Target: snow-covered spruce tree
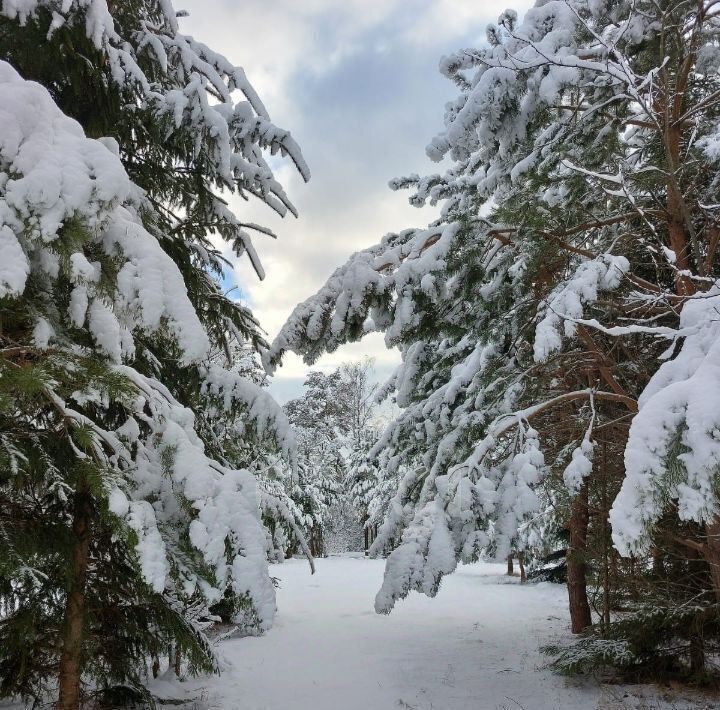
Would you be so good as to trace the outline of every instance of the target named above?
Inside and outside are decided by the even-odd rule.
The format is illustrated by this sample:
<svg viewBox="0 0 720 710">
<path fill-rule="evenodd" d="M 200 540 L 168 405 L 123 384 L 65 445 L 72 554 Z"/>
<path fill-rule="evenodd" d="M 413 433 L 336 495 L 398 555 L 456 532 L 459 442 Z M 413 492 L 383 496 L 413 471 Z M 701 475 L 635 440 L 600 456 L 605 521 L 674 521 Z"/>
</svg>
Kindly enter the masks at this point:
<svg viewBox="0 0 720 710">
<path fill-rule="evenodd" d="M 374 381 L 373 360 L 367 359 L 361 362 L 345 363 L 338 369 L 339 379 L 337 391 L 338 399 L 343 402 L 340 426 L 343 433 L 343 455 L 345 462 L 345 475 L 341 508 L 334 512 L 341 517 L 349 516 L 363 527 L 364 534 L 364 549 L 367 550 L 376 536 L 378 523 L 377 508 L 387 501 L 387 495 L 383 496 L 383 476 L 376 459 L 370 458 L 369 454 L 382 431 L 378 421 L 376 395 L 378 387 Z M 347 520 L 346 526 L 352 530 L 353 524 Z"/>
<path fill-rule="evenodd" d="M 379 539 L 402 532 L 401 544 L 391 557 L 376 607 L 383 612 L 412 588 L 434 594 L 442 576 L 482 546 L 504 554 L 520 523 L 537 509 L 536 483 L 557 466 L 573 498 L 574 547 L 584 544 L 597 429 L 621 417 L 629 421 L 666 338 L 676 341 L 640 402 L 625 458 L 628 478 L 612 514 L 615 539 L 623 552 L 648 548 L 653 525 L 665 509 L 712 527 L 702 550 L 714 571 L 714 544 L 716 447 L 710 393 L 717 384 L 709 372 L 714 350 L 717 232 L 715 184 L 717 87 L 716 2 L 567 1 L 538 2 L 521 23 L 508 11 L 488 31 L 488 47 L 446 57 L 440 67 L 460 87 L 460 97 L 446 108 L 446 128 L 427 148 L 433 160 L 449 155 L 454 164 L 445 174 L 396 180 L 394 187 L 414 187 L 413 203 L 444 201 L 442 218 L 429 228 L 387 235 L 380 244 L 353 256 L 313 298 L 298 306 L 273 346 L 268 362 L 275 363 L 288 348 L 310 359 L 373 330 L 385 331 L 387 344 L 400 346 L 404 359 L 393 384 L 402 413 L 385 434 L 381 456 L 409 466 Z M 576 588 L 582 592 L 583 569 L 577 569 Z M 581 626 L 589 622 L 588 610 L 578 616 Z M 566 452 L 558 461 L 549 452 Z"/>
<path fill-rule="evenodd" d="M 2 693 L 38 698 L 58 684 L 58 708 L 78 708 L 83 682 L 140 688 L 148 659 L 176 644 L 188 658 L 191 671 L 216 667 L 198 618 L 228 591 L 246 601 L 259 628 L 267 628 L 274 614 L 274 592 L 266 567 L 269 539 L 261 524 L 255 478 L 234 463 L 238 437 L 272 437 L 278 450 L 288 454 L 292 446 L 283 412 L 249 380 L 213 361 L 212 351 L 229 352 L 233 341 L 262 344 L 255 321 L 247 310 L 223 296 L 216 279 L 224 263 L 208 236 L 214 232 L 259 264 L 245 228 L 220 197 L 223 190 L 256 196 L 281 213 L 293 208 L 262 157 L 263 149 L 289 154 L 307 178 L 300 153 L 288 133 L 275 128 L 242 71 L 180 31 L 170 2 L 0 2 L 0 292 L 2 355 L 0 518 L 0 589 L 7 614 L 0 620 Z"/>
<path fill-rule="evenodd" d="M 364 533 L 364 548 L 367 552 L 377 532 L 377 526 L 375 521 L 371 519 L 371 511 L 375 502 L 379 497 L 382 479 L 381 472 L 376 459 L 371 459 L 368 455 L 381 431 L 373 431 L 368 437 L 353 443 L 347 460 L 347 493 L 355 519 L 362 525 Z"/>
</svg>

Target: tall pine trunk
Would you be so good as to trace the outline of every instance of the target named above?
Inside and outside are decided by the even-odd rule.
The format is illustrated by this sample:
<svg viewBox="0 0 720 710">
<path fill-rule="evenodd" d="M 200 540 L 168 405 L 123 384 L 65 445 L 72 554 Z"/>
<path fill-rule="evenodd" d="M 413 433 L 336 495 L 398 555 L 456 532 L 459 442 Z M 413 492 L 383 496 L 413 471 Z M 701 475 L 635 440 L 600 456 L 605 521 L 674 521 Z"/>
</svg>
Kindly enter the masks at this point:
<svg viewBox="0 0 720 710">
<path fill-rule="evenodd" d="M 567 567 L 568 571 L 567 580 L 571 626 L 572 633 L 580 633 L 592 624 L 591 612 L 587 596 L 586 566 L 587 538 L 589 520 L 587 483 L 584 483 L 572 503 L 569 525 L 570 535 L 570 542 L 567 554 Z"/>
<path fill-rule="evenodd" d="M 72 530 L 74 538 L 62 637 L 62 650 L 59 671 L 59 692 L 56 710 L 80 710 L 80 687 L 82 664 L 82 647 L 86 609 L 85 591 L 88 571 L 91 517 L 92 511 L 90 493 L 86 486 L 80 486 L 76 492 Z"/>
<path fill-rule="evenodd" d="M 720 602 L 720 517 L 715 517 L 712 523 L 706 525 L 706 543 L 703 550 L 703 556 L 708 564 L 712 582 L 713 590 L 715 595 L 716 601 Z"/>
</svg>

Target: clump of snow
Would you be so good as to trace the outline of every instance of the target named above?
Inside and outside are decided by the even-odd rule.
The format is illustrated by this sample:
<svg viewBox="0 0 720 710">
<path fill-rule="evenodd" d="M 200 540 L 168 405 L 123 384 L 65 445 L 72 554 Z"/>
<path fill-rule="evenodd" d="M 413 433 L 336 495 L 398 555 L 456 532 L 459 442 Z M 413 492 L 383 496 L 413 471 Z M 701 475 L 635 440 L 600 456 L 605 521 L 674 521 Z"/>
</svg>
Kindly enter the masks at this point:
<svg viewBox="0 0 720 710">
<path fill-rule="evenodd" d="M 39 317 L 36 322 L 33 332 L 33 341 L 36 347 L 40 349 L 46 349 L 49 345 L 50 341 L 55 334 L 55 332 L 51 324 L 44 317 Z"/>
<path fill-rule="evenodd" d="M 30 272 L 30 266 L 27 258 L 15 234 L 6 224 L 0 227 L 0 297 L 11 296 L 21 293 L 24 289 L 27 278 Z"/>
<path fill-rule="evenodd" d="M 592 473 L 593 463 L 594 444 L 591 440 L 591 436 L 594 417 L 584 436 L 579 446 L 574 449 L 571 456 L 571 461 L 566 467 L 563 474 L 564 483 L 569 491 L 574 493 L 579 490 L 584 480 Z"/>
<path fill-rule="evenodd" d="M 720 410 L 716 404 L 720 399 L 720 286 L 715 285 L 709 291 L 697 294 L 686 302 L 681 313 L 680 330 L 685 338 L 675 359 L 664 361 L 648 384 L 639 400 L 639 411 L 632 423 L 625 455 L 626 478 L 610 513 L 615 545 L 624 554 L 648 548 L 653 525 L 661 514 L 666 502 L 675 500 L 680 519 L 701 522 L 711 522 L 720 510 L 716 480 L 720 464 Z"/>
<path fill-rule="evenodd" d="M 596 259 L 582 262 L 568 280 L 556 288 L 548 298 L 545 305 L 545 314 L 536 327 L 536 335 L 534 345 L 534 354 L 536 361 L 542 361 L 561 348 L 562 342 L 560 333 L 561 327 L 566 337 L 573 337 L 577 328 L 576 320 L 582 318 L 585 306 L 596 301 L 600 292 L 618 289 L 624 275 L 629 271 L 630 266 L 626 257 L 603 254 Z"/>
<path fill-rule="evenodd" d="M 73 324 L 81 327 L 88 313 L 88 326 L 100 349 L 116 362 L 133 351 L 131 331 L 136 328 L 151 332 L 165 327 L 177 338 L 186 363 L 203 357 L 210 344 L 190 301 L 180 271 L 132 210 L 133 188 L 119 158 L 101 142 L 86 138 L 79 124 L 62 113 L 43 86 L 22 79 L 8 63 L 0 61 L 0 183 L 4 188 L 0 196 L 0 252 L 5 256 L 0 267 L 0 287 L 4 295 L 21 296 L 28 276 L 35 268 L 45 277 L 59 278 L 54 241 L 61 239 L 66 223 L 79 223 L 87 234 L 88 241 L 101 248 L 109 256 L 122 259 L 115 302 L 110 304 L 98 291 L 99 268 L 78 251 L 71 256 L 68 278 L 84 287 L 73 292 L 69 315 Z M 43 326 L 36 339 L 37 345 L 47 344 L 47 327 Z"/>
</svg>

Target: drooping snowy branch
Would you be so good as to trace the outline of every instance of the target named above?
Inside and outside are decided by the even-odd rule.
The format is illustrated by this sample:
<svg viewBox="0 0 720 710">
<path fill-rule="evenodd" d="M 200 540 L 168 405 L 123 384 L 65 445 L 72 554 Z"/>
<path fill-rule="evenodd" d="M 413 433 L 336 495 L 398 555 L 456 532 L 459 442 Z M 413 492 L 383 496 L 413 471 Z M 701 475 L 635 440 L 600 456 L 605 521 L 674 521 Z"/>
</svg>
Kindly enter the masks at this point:
<svg viewBox="0 0 720 710">
<path fill-rule="evenodd" d="M 49 39 L 64 28 L 83 25 L 88 41 L 105 58 L 107 77 L 126 96 L 128 117 L 150 111 L 157 121 L 165 122 L 168 140 L 193 141 L 192 156 L 178 148 L 174 161 L 164 167 L 180 176 L 186 168 L 202 162 L 203 177 L 211 194 L 190 207 L 182 205 L 184 210 L 232 242 L 237 253 L 246 252 L 261 279 L 264 272 L 245 225 L 227 208 L 219 193 L 225 189 L 257 197 L 281 215 L 297 212 L 263 156 L 264 151 L 290 157 L 304 180 L 309 180 L 309 169 L 297 144 L 288 131 L 276 127 L 242 69 L 194 38 L 180 32 L 175 11 L 170 2 L 161 2 L 153 9 L 153 20 L 127 16 L 132 11 L 116 5 L 110 8 L 106 0 L 33 0 L 29 3 L 4 0 L 0 5 L 0 15 L 23 24 L 43 22 L 49 13 L 52 19 L 46 29 Z M 134 26 L 132 32 L 122 33 L 129 21 Z M 246 99 L 236 102 L 234 94 L 239 91 Z M 122 145 L 121 150 L 136 150 L 135 146 Z"/>
<path fill-rule="evenodd" d="M 675 358 L 664 362 L 652 378 L 639 400 L 639 412 L 633 420 L 625 455 L 626 478 L 610 514 L 615 544 L 623 554 L 647 550 L 655 524 L 668 503 L 675 502 L 680 520 L 712 523 L 719 511 L 716 489 L 716 478 L 720 460 L 720 422 L 716 404 L 720 391 L 720 318 L 720 287 L 716 286 L 708 292 L 686 301 L 679 325 L 691 333 L 684 337 L 681 348 Z"/>
</svg>

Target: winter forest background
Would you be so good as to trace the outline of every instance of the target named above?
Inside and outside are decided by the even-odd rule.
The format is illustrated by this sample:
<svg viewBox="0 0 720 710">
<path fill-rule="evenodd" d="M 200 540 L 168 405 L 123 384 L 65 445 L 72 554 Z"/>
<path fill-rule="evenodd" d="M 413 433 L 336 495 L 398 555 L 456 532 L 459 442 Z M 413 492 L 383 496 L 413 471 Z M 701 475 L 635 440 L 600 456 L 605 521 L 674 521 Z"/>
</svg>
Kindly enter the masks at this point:
<svg viewBox="0 0 720 710">
<path fill-rule="evenodd" d="M 720 197 L 720 0 L 540 0 L 510 9 L 460 0 L 397 2 L 191 2 L 183 9 L 168 0 L 0 0 L 0 707 L 111 708 L 443 708 L 711 708 L 720 705 Z"/>
</svg>

